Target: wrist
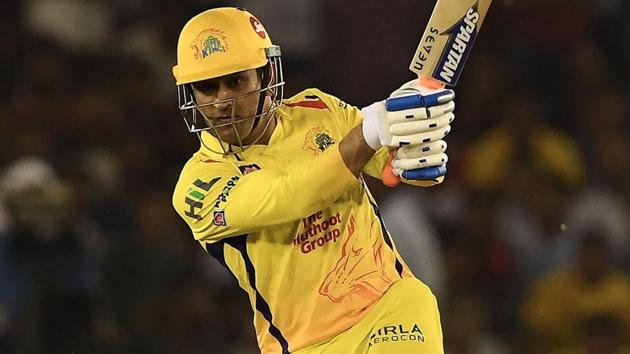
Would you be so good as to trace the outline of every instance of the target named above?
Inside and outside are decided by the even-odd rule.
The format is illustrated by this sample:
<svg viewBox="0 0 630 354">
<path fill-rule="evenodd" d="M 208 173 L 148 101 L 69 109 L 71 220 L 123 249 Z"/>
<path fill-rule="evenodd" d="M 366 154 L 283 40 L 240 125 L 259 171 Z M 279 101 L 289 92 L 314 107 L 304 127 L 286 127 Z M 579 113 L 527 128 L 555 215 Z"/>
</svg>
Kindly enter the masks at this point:
<svg viewBox="0 0 630 354">
<path fill-rule="evenodd" d="M 379 134 L 380 128 L 380 122 L 379 115 L 383 109 L 383 102 L 377 102 L 360 110 L 363 118 L 362 126 L 361 128 L 363 139 L 368 146 L 373 150 L 377 150 L 382 147 L 382 145 Z"/>
<path fill-rule="evenodd" d="M 371 149 L 375 151 L 379 149 L 381 146 L 380 141 L 378 138 L 378 136 L 373 134 L 373 130 L 368 126 L 367 128 L 366 126 L 366 122 L 363 122 L 362 125 L 361 129 L 362 135 L 361 135 L 363 139 L 365 144 Z"/>
<path fill-rule="evenodd" d="M 362 133 L 362 127 L 356 125 L 342 140 L 339 144 L 339 150 L 343 160 L 349 170 L 350 170 L 357 178 L 364 166 L 374 154 L 375 150 L 367 144 Z"/>
</svg>

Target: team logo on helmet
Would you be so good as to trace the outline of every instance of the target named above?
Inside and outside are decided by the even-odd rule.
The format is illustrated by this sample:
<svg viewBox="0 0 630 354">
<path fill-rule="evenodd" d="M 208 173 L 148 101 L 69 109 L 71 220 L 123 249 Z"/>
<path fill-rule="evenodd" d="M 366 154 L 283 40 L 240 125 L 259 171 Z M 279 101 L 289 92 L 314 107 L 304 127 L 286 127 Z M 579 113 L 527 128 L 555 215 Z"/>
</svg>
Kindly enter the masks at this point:
<svg viewBox="0 0 630 354">
<path fill-rule="evenodd" d="M 266 33 L 264 28 L 262 25 L 255 17 L 251 16 L 250 18 L 250 22 L 255 32 L 263 39 L 267 38 L 266 37 Z"/>
<path fill-rule="evenodd" d="M 210 29 L 206 29 L 199 33 L 195 39 L 190 44 L 195 59 L 204 59 L 210 55 L 219 52 L 226 52 L 228 49 L 228 44 L 223 31 L 212 28 Z"/>
<path fill-rule="evenodd" d="M 312 152 L 316 155 L 318 155 L 326 150 L 326 149 L 335 144 L 334 140 L 326 129 L 320 127 L 316 127 L 309 130 L 305 136 L 305 140 L 304 149 Z"/>
</svg>

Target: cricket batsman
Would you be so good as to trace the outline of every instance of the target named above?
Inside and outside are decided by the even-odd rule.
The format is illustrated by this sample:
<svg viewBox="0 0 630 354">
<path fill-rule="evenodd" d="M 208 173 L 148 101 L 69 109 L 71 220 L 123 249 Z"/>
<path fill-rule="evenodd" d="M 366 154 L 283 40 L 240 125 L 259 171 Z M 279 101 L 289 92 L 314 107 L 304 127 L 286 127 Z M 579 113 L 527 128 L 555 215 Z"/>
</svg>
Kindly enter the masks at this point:
<svg viewBox="0 0 630 354">
<path fill-rule="evenodd" d="M 307 89 L 288 99 L 283 98 L 283 75 L 280 48 L 272 43 L 270 36 L 258 19 L 246 10 L 237 8 L 215 8 L 193 17 L 182 29 L 177 46 L 177 64 L 172 68 L 178 91 L 179 107 L 189 130 L 199 136 L 200 148 L 185 164 L 174 191 L 173 206 L 189 227 L 196 241 L 234 275 L 251 302 L 258 345 L 262 353 L 412 353 L 443 354 L 441 326 L 436 300 L 430 289 L 413 275 L 397 251 L 361 174 L 381 178 L 390 149 L 397 149 L 392 163 L 395 173 L 407 184 L 430 186 L 441 182 L 446 172 L 445 138 L 454 117 L 454 93 L 450 89 L 429 90 L 416 86 L 417 79 L 406 84 L 386 98 L 360 110 L 316 89 Z"/>
</svg>

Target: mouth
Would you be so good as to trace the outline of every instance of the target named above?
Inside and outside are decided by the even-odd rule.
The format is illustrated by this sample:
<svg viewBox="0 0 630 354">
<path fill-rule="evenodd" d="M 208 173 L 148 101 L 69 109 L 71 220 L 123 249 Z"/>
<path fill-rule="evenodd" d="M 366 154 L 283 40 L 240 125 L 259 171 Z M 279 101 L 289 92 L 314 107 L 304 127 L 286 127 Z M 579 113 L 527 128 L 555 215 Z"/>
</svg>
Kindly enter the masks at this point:
<svg viewBox="0 0 630 354">
<path fill-rule="evenodd" d="M 212 117 L 211 120 L 216 123 L 214 124 L 220 126 L 226 125 L 232 122 L 232 117 L 228 116 L 220 116 L 218 117 Z"/>
</svg>

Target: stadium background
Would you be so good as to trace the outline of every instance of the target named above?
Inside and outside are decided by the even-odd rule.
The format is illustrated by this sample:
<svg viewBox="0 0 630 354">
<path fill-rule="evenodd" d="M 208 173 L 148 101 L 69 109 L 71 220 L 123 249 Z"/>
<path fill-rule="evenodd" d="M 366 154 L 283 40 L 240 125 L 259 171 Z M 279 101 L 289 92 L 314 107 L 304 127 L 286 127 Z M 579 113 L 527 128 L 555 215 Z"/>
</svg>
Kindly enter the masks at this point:
<svg viewBox="0 0 630 354">
<path fill-rule="evenodd" d="M 0 16 L 0 142 L 0 353 L 256 353 L 249 305 L 234 281 L 196 244 L 171 207 L 170 196 L 181 166 L 198 145 L 195 137 L 188 134 L 176 108 L 176 94 L 171 72 L 179 30 L 189 17 L 206 8 L 224 5 L 245 6 L 260 18 L 283 51 L 288 94 L 316 86 L 360 107 L 382 98 L 411 76 L 406 68 L 433 6 L 433 1 L 296 0 L 290 1 L 2 0 Z M 448 354 L 551 353 L 627 354 L 630 343 L 630 118 L 628 98 L 630 83 L 630 2 L 622 0 L 495 0 L 457 91 L 457 118 L 449 139 L 449 173 L 445 184 L 428 190 L 402 189 L 389 191 L 370 181 L 401 251 L 415 270 L 439 295 Z"/>
</svg>

